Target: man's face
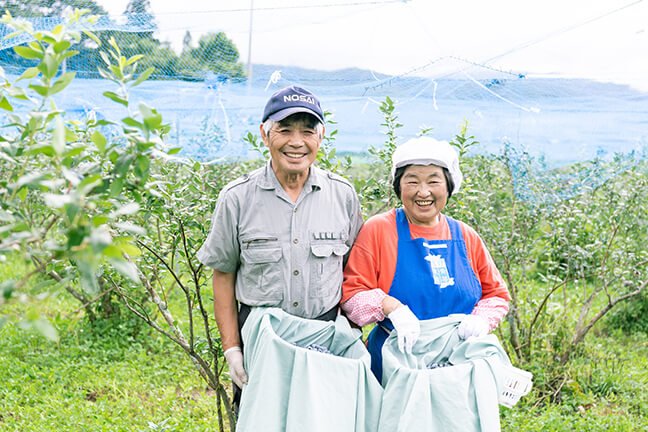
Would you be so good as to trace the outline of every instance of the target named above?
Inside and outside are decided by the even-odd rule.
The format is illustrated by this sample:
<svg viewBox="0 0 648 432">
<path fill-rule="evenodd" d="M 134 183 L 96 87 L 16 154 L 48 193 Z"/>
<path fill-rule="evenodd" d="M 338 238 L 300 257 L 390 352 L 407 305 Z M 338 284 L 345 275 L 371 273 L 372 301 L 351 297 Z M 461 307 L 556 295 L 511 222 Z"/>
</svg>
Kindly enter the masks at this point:
<svg viewBox="0 0 648 432">
<path fill-rule="evenodd" d="M 315 127 L 309 122 L 299 118 L 295 120 L 294 115 L 274 124 L 272 128 L 266 134 L 261 126 L 261 134 L 265 145 L 269 148 L 272 160 L 272 166 L 277 176 L 288 175 L 288 176 L 295 175 L 307 174 L 310 167 L 315 160 L 322 140 Z"/>
</svg>

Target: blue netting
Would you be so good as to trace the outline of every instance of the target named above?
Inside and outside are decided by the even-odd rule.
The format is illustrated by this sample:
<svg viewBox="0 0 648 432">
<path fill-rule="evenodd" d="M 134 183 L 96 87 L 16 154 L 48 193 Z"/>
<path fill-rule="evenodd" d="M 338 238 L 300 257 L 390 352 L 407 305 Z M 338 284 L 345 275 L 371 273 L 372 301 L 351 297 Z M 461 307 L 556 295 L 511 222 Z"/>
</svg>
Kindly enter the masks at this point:
<svg viewBox="0 0 648 432">
<path fill-rule="evenodd" d="M 224 158 L 243 158 L 249 156 L 249 150 L 242 138 L 249 131 L 256 133 L 264 104 L 270 94 L 280 88 L 291 84 L 304 85 L 320 97 L 323 107 L 332 113 L 338 130 L 336 145 L 338 152 L 366 152 L 370 146 L 380 146 L 384 139 L 380 124 L 384 121 L 377 107 L 388 96 L 396 101 L 396 110 L 404 127 L 397 131 L 402 138 L 414 136 L 422 126 L 433 127 L 433 136 L 450 140 L 467 120 L 470 134 L 481 142 L 474 151 L 497 154 L 508 150 L 518 195 L 540 202 L 565 198 L 597 185 L 645 157 L 647 139 L 648 94 L 625 85 L 577 79 L 539 77 L 527 71 L 510 71 L 455 56 L 441 56 L 396 75 L 385 75 L 374 71 L 355 69 L 327 71 L 282 65 L 252 65 L 253 75 L 249 78 L 237 49 L 226 33 L 212 29 L 230 30 L 234 13 L 247 14 L 247 10 L 215 12 L 210 31 L 192 28 L 191 16 L 155 17 L 149 13 L 133 13 L 120 16 L 102 16 L 88 29 L 96 33 L 104 44 L 113 36 L 126 55 L 144 54 L 142 70 L 149 66 L 156 68 L 152 78 L 133 91 L 132 101 L 143 101 L 159 110 L 172 127 L 166 146 L 183 148 L 179 156 L 189 156 L 205 161 Z M 96 67 L 102 64 L 97 46 L 91 39 L 84 37 L 79 48 L 80 53 L 66 62 L 66 71 L 77 71 L 77 77 L 66 91 L 56 96 L 57 106 L 72 116 L 90 115 L 118 121 L 125 116 L 124 108 L 102 96 L 103 91 L 114 90 L 115 84 L 99 78 Z M 32 63 L 17 57 L 12 47 L 29 41 L 22 36 L 1 41 L 0 64 L 8 73 L 18 75 Z M 584 163 L 566 176 L 564 187 L 549 191 L 531 190 L 544 175 L 556 175 L 556 169 L 577 162 Z M 177 48 L 156 38 L 165 20 L 174 20 L 174 31 L 185 32 L 183 47 Z M 62 22 L 63 17 L 26 17 L 35 29 L 50 30 Z M 276 11 L 260 10 L 256 19 L 265 23 L 277 19 Z M 318 10 L 303 8 L 305 16 L 312 17 Z M 0 27 L 0 36 L 9 31 Z"/>
</svg>

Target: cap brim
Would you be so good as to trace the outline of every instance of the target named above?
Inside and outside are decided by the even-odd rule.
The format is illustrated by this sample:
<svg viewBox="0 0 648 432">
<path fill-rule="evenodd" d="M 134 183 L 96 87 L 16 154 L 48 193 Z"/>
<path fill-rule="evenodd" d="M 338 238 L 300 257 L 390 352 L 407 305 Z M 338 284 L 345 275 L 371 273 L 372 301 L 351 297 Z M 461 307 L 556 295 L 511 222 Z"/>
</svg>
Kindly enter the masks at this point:
<svg viewBox="0 0 648 432">
<path fill-rule="evenodd" d="M 293 114 L 301 112 L 305 112 L 310 114 L 316 117 L 320 122 L 324 123 L 324 120 L 315 112 L 305 107 L 289 107 L 291 108 L 286 108 L 278 111 L 268 116 L 268 118 L 276 121 L 280 121 Z"/>
</svg>

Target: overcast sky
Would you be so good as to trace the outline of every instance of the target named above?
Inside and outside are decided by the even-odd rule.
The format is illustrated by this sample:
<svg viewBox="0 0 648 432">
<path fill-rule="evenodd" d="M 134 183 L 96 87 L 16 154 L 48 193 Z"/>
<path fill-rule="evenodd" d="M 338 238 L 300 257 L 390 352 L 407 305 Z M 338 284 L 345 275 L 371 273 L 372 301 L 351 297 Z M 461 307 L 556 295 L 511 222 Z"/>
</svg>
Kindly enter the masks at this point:
<svg viewBox="0 0 648 432">
<path fill-rule="evenodd" d="M 378 0 L 253 0 L 251 63 L 289 65 L 328 70 L 356 67 L 392 74 L 404 73 L 445 56 L 455 56 L 473 62 L 529 75 L 579 77 L 629 84 L 648 92 L 648 0 L 547 0 L 530 2 L 521 0 L 455 0 L 440 2 L 429 0 L 390 1 Z M 193 0 L 150 0 L 159 28 L 158 38 L 171 42 L 178 51 L 185 32 L 189 30 L 196 41 L 201 33 L 225 31 L 238 47 L 243 63 L 247 62 L 250 24 L 250 0 L 219 2 Z M 120 15 L 129 0 L 99 0 L 100 4 L 112 15 Z"/>
</svg>

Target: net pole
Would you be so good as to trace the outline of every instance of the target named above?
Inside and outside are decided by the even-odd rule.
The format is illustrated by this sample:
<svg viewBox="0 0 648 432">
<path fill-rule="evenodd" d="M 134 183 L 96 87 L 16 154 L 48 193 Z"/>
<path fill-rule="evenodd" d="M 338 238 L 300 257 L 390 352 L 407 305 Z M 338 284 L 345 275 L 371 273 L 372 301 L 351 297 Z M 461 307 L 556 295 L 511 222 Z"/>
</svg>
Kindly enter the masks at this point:
<svg viewBox="0 0 648 432">
<path fill-rule="evenodd" d="M 248 90 L 251 86 L 252 80 L 252 65 L 251 61 L 252 45 L 253 20 L 253 6 L 254 0 L 250 0 L 250 10 L 249 33 L 248 48 L 247 71 L 247 84 Z"/>
</svg>

